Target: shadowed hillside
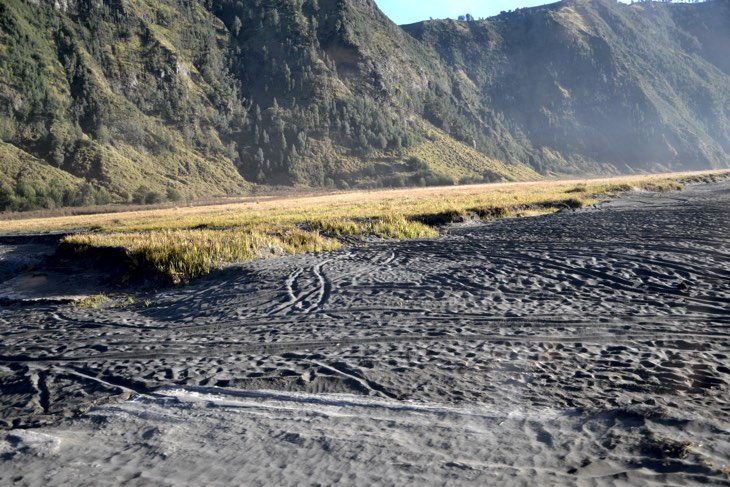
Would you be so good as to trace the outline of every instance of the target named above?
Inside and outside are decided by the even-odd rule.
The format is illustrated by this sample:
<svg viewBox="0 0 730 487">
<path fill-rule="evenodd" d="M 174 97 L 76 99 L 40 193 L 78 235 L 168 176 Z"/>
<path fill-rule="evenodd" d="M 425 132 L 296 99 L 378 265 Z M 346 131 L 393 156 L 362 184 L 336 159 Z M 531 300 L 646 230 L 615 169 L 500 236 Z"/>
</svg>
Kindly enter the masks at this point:
<svg viewBox="0 0 730 487">
<path fill-rule="evenodd" d="M 730 2 L 714 1 L 697 4 L 637 3 L 631 6 L 611 1 L 570 0 L 542 7 L 514 11 L 482 22 L 434 21 L 404 26 L 409 33 L 436 49 L 449 67 L 480 93 L 477 102 L 503 115 L 511 127 L 524 133 L 534 150 L 530 160 L 538 170 L 578 170 L 609 165 L 621 171 L 643 170 L 696 169 L 727 165 L 730 148 L 730 80 L 726 47 L 730 45 Z"/>
</svg>

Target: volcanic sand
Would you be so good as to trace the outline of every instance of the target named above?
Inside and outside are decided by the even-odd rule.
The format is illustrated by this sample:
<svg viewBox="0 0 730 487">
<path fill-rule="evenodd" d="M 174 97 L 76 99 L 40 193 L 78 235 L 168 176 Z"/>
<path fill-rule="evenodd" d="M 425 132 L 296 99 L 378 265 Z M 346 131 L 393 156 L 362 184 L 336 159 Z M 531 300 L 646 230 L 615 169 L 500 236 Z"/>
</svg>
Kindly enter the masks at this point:
<svg viewBox="0 0 730 487">
<path fill-rule="evenodd" d="M 0 442 L 0 483 L 36 484 L 150 482 L 180 484 L 414 483 L 449 484 L 497 482 L 518 484 L 730 484 L 730 182 L 690 187 L 679 193 L 634 193 L 596 209 L 562 212 L 555 215 L 453 226 L 440 238 L 398 242 L 380 242 L 324 254 L 281 257 L 236 265 L 184 287 L 156 293 L 149 302 L 89 309 L 60 304 L 13 304 L 0 308 L 1 418 L 10 430 Z M 98 406 L 79 418 L 65 419 Z"/>
</svg>

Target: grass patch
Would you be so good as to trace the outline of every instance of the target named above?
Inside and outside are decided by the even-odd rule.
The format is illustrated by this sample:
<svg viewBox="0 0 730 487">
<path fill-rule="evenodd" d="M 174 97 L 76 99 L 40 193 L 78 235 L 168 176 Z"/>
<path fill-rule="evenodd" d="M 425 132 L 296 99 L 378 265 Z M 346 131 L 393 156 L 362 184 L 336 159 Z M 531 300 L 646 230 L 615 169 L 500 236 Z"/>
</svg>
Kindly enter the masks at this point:
<svg viewBox="0 0 730 487">
<path fill-rule="evenodd" d="M 391 214 L 367 220 L 357 221 L 350 219 L 324 219 L 312 221 L 310 224 L 313 229 L 328 235 L 333 235 L 337 237 L 348 236 L 373 236 L 381 238 L 402 240 L 407 239 L 434 237 L 438 235 L 438 230 L 421 222 L 408 219 L 401 215 L 395 215 Z"/>
<path fill-rule="evenodd" d="M 568 193 L 586 193 L 588 190 L 586 184 L 579 184 L 574 187 L 567 190 L 565 191 Z"/>
<path fill-rule="evenodd" d="M 88 308 L 95 309 L 102 305 L 110 300 L 110 298 L 103 294 L 88 296 L 84 298 L 74 302 L 74 306 L 81 308 Z"/>
<path fill-rule="evenodd" d="M 315 232 L 309 232 L 293 227 L 279 229 L 270 233 L 254 228 L 164 230 L 141 232 L 96 234 L 78 234 L 65 237 L 61 243 L 81 250 L 93 247 L 123 247 L 133 256 L 138 267 L 152 266 L 157 272 L 169 276 L 174 284 L 186 283 L 228 263 L 244 261 L 263 256 L 284 252 L 290 253 L 313 252 L 336 249 L 341 245 L 337 241 L 328 239 Z"/>
<path fill-rule="evenodd" d="M 342 245 L 338 239 L 351 236 L 402 239 L 432 237 L 438 235 L 437 225 L 467 219 L 494 219 L 515 216 L 531 216 L 590 205 L 631 190 L 666 191 L 681 189 L 683 184 L 716 181 L 730 175 L 730 171 L 713 172 L 587 180 L 500 184 L 340 193 L 291 197 L 270 197 L 212 206 L 159 209 L 121 213 L 0 221 L 0 232 L 63 231 L 76 228 L 82 231 L 65 237 L 62 242 L 79 250 L 96 247 L 122 247 L 142 266 L 149 266 L 166 275 L 175 283 L 188 282 L 226 264 L 284 253 L 316 252 L 336 249 Z"/>
</svg>

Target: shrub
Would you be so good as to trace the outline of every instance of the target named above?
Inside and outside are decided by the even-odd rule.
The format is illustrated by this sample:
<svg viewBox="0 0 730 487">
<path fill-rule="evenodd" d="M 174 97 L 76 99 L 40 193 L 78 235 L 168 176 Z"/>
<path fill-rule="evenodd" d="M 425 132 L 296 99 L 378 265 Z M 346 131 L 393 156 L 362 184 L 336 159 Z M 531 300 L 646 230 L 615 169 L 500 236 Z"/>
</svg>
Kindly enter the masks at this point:
<svg viewBox="0 0 730 487">
<path fill-rule="evenodd" d="M 0 185 L 0 210 L 10 210 L 14 209 L 17 204 L 16 200 L 15 193 L 12 187 L 5 182 Z"/>
<path fill-rule="evenodd" d="M 413 171 L 427 171 L 429 168 L 428 164 L 418 157 L 417 156 L 413 156 L 406 160 L 406 164 L 409 169 Z"/>
<path fill-rule="evenodd" d="M 161 203 L 165 200 L 164 196 L 160 193 L 155 191 L 152 191 L 148 192 L 145 198 L 144 203 L 149 205 L 152 204 L 157 204 Z"/>
<path fill-rule="evenodd" d="M 132 201 L 137 204 L 145 204 L 147 195 L 151 190 L 146 186 L 142 185 L 137 188 L 133 193 L 132 197 Z"/>
<path fill-rule="evenodd" d="M 162 203 L 166 198 L 160 193 L 156 191 L 151 190 L 149 187 L 142 185 L 135 190 L 132 196 L 133 202 L 137 204 L 146 204 L 146 205 Z"/>
<path fill-rule="evenodd" d="M 173 188 L 168 188 L 166 193 L 168 201 L 176 202 L 180 201 L 182 198 L 182 194 L 177 189 Z"/>
</svg>

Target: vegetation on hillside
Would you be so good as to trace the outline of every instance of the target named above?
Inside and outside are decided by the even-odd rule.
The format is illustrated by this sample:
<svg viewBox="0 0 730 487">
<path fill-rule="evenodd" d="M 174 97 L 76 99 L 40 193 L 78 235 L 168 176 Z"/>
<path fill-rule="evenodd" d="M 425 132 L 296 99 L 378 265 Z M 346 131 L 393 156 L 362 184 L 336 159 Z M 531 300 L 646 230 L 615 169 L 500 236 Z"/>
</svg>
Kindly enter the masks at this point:
<svg viewBox="0 0 730 487">
<path fill-rule="evenodd" d="M 0 9 L 0 211 L 115 202 L 153 203 L 248 192 L 254 184 L 357 188 L 392 187 L 528 179 L 543 174 L 719 167 L 728 165 L 730 116 L 724 101 L 730 97 L 730 69 L 724 49 L 730 42 L 727 2 L 711 1 L 695 5 L 656 4 L 624 5 L 611 0 L 569 0 L 549 6 L 515 11 L 489 20 L 431 21 L 400 28 L 388 20 L 371 0 L 138 0 L 68 0 L 60 2 L 5 0 Z"/>
<path fill-rule="evenodd" d="M 528 160 L 537 171 L 572 172 L 592 168 L 600 172 L 612 167 L 621 172 L 639 169 L 658 171 L 727 167 L 730 150 L 730 114 L 725 103 L 730 96 L 730 72 L 727 57 L 719 55 L 718 47 L 730 45 L 730 3 L 717 0 L 693 5 L 649 2 L 627 5 L 610 0 L 567 0 L 542 7 L 519 9 L 488 20 L 464 22 L 447 20 L 424 22 L 403 27 L 415 37 L 437 50 L 446 64 L 478 93 L 471 100 L 482 110 L 493 112 L 507 120 L 512 132 L 524 136 L 523 146 L 531 148 Z"/>
</svg>

